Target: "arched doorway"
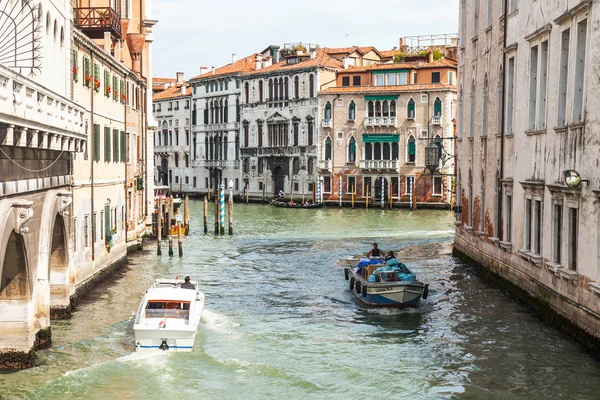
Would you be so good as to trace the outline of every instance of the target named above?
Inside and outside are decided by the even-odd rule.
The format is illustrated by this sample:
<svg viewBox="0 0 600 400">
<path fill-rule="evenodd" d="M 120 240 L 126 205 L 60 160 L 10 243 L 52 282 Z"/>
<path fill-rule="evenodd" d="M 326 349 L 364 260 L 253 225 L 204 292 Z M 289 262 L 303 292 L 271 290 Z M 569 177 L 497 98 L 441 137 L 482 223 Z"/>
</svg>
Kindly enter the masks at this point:
<svg viewBox="0 0 600 400">
<path fill-rule="evenodd" d="M 166 186 L 170 185 L 169 184 L 168 179 L 168 173 L 169 165 L 168 160 L 167 158 L 163 158 L 161 162 L 161 173 L 160 173 L 162 180 L 162 184 Z"/>
<path fill-rule="evenodd" d="M 13 231 L 9 237 L 3 262 L 0 283 L 0 299 L 6 300 L 11 299 L 21 299 L 28 298 L 30 293 L 29 280 L 27 274 L 27 262 L 23 237 L 17 234 Z"/>
<path fill-rule="evenodd" d="M 68 259 L 65 238 L 65 230 L 63 217 L 57 214 L 54 221 L 54 227 L 52 232 L 50 252 L 49 263 L 49 274 L 51 289 L 51 296 L 55 295 L 59 295 L 61 299 L 65 296 L 63 292 L 67 289 L 67 278 Z"/>
<path fill-rule="evenodd" d="M 274 190 L 275 196 L 280 190 L 284 192 L 284 171 L 282 167 L 281 166 L 277 166 L 274 170 L 273 174 L 274 184 Z"/>
</svg>

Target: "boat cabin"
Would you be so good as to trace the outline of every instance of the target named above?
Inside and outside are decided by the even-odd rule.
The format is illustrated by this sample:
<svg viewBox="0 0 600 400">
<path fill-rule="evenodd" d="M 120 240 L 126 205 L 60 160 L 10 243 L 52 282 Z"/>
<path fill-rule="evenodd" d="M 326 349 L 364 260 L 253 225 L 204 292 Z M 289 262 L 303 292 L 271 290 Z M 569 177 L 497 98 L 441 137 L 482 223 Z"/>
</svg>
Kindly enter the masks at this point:
<svg viewBox="0 0 600 400">
<path fill-rule="evenodd" d="M 157 300 L 149 300 L 145 309 L 145 318 L 172 318 L 189 319 L 190 301 Z"/>
</svg>

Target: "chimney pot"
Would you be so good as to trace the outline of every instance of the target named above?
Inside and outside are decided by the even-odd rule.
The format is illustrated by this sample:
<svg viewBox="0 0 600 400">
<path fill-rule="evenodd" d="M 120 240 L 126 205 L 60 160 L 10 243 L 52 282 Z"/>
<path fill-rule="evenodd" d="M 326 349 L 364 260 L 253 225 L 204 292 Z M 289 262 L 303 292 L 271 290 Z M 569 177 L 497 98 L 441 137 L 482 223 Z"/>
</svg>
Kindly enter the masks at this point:
<svg viewBox="0 0 600 400">
<path fill-rule="evenodd" d="M 232 53 L 232 64 L 236 62 L 236 53 Z"/>
<path fill-rule="evenodd" d="M 104 32 L 104 50 L 108 53 L 110 54 L 111 50 L 111 33 L 109 32 Z"/>
<path fill-rule="evenodd" d="M 208 72 L 208 68 L 205 66 L 201 66 L 200 69 L 200 75 L 206 74 Z"/>
<path fill-rule="evenodd" d="M 176 73 L 177 81 L 176 79 L 177 84 L 182 85 L 184 82 L 184 73 L 182 72 L 178 72 Z"/>
<path fill-rule="evenodd" d="M 215 66 L 213 66 L 211 67 L 212 73 L 213 76 L 215 73 Z"/>
</svg>

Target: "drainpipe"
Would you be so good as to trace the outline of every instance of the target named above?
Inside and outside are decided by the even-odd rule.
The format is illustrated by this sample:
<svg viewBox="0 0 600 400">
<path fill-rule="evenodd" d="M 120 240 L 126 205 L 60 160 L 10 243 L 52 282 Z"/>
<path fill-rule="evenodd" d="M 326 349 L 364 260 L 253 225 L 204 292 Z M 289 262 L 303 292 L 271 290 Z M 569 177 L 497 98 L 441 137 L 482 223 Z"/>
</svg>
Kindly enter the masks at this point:
<svg viewBox="0 0 600 400">
<path fill-rule="evenodd" d="M 498 196 L 499 214 L 500 226 L 498 232 L 501 240 L 505 238 L 502 221 L 503 221 L 503 190 L 502 181 L 504 178 L 504 133 L 506 128 L 505 107 L 505 102 L 506 92 L 505 88 L 506 80 L 506 59 L 504 49 L 506 47 L 507 35 L 507 27 L 508 23 L 507 14 L 509 4 L 509 0 L 504 0 L 504 22 L 503 33 L 502 52 L 503 68 L 501 110 L 502 114 L 501 115 L 502 120 L 500 136 L 500 181 Z"/>
<path fill-rule="evenodd" d="M 90 51 L 90 64 L 91 70 L 90 72 L 92 76 L 91 81 L 90 89 L 91 103 L 91 126 L 93 134 L 91 145 L 92 150 L 90 156 L 91 157 L 90 161 L 91 183 L 91 212 L 90 216 L 93 218 L 91 227 L 94 228 L 96 222 L 94 214 L 94 173 L 95 141 L 94 111 L 94 68 L 94 52 L 92 48 Z M 92 253 L 92 261 L 96 260 L 95 259 L 95 249 L 96 229 L 93 229 L 92 234 L 92 247 L 91 245 Z"/>
<path fill-rule="evenodd" d="M 125 243 L 127 246 L 128 228 L 128 182 L 127 157 L 129 149 L 128 149 L 126 140 L 127 134 L 127 100 L 125 100 L 123 104 L 124 116 L 124 121 L 125 149 L 125 154 L 123 155 L 124 163 L 124 201 L 125 205 L 124 210 L 124 215 L 123 215 L 125 226 L 124 228 L 125 232 Z M 126 92 L 127 84 L 127 72 L 124 75 L 124 87 Z M 123 96 L 123 94 L 120 95 Z"/>
</svg>

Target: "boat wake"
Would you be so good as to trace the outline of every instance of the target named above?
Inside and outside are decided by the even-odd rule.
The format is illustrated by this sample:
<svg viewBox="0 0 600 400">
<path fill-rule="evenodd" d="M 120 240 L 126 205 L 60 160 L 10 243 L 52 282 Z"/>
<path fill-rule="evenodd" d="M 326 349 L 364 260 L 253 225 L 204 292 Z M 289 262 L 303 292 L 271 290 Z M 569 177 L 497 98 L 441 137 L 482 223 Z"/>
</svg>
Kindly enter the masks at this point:
<svg viewBox="0 0 600 400">
<path fill-rule="evenodd" d="M 202 315 L 201 319 L 202 325 L 206 327 L 211 330 L 221 333 L 230 335 L 234 334 L 236 328 L 240 326 L 240 324 L 232 320 L 228 317 L 224 315 L 219 314 L 206 309 L 204 309 Z"/>
</svg>

